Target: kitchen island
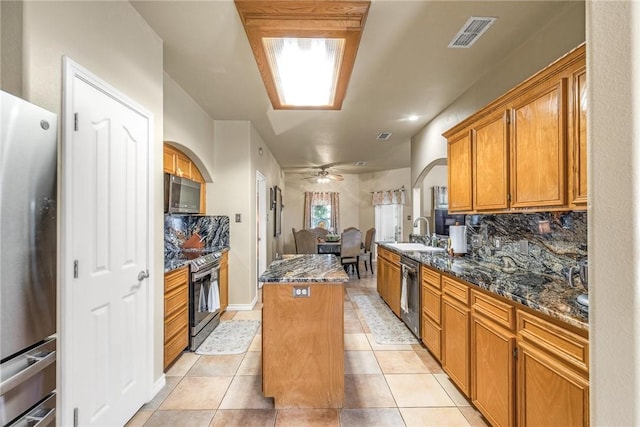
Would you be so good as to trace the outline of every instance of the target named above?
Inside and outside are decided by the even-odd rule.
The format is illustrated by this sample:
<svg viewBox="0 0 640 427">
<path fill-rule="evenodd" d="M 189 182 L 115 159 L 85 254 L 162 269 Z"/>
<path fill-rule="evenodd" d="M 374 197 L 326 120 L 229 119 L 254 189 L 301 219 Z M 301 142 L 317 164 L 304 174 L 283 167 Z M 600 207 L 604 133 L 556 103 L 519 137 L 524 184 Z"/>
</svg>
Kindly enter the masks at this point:
<svg viewBox="0 0 640 427">
<path fill-rule="evenodd" d="M 343 285 L 349 280 L 338 258 L 332 255 L 286 255 L 280 260 L 275 260 L 259 278 L 263 285 L 262 334 L 263 389 L 264 396 L 273 397 L 276 408 L 342 408 L 344 400 L 344 358 Z"/>
</svg>

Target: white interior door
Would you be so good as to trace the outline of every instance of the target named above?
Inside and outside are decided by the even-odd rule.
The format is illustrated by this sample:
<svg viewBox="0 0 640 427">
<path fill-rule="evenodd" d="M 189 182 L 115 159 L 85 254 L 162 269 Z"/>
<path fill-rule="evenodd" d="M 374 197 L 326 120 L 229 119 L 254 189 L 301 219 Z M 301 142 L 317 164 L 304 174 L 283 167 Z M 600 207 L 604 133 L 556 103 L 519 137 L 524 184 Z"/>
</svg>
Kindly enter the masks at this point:
<svg viewBox="0 0 640 427">
<path fill-rule="evenodd" d="M 149 182 L 150 114 L 146 116 L 109 88 L 76 73 L 65 86 L 65 111 L 73 115 L 72 129 L 67 129 L 65 139 L 64 188 L 65 192 L 64 233 L 66 252 L 65 267 L 73 266 L 75 271 L 64 279 L 65 322 L 63 326 L 67 351 L 63 353 L 63 379 L 66 391 L 64 412 L 67 417 L 76 409 L 77 425 L 88 426 L 123 425 L 148 400 L 150 391 L 151 313 L 151 295 L 148 278 L 149 260 Z M 70 419 L 63 417 L 63 425 L 71 424 Z"/>
</svg>

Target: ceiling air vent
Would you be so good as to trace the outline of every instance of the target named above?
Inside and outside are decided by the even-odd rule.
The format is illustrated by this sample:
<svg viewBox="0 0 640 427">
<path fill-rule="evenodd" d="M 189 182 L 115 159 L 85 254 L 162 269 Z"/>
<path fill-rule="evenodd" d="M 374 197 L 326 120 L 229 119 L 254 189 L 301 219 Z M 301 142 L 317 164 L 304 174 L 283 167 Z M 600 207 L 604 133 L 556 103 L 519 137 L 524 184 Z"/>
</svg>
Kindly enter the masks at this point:
<svg viewBox="0 0 640 427">
<path fill-rule="evenodd" d="M 377 139 L 380 140 L 388 140 L 392 134 L 391 132 L 382 132 L 378 134 Z"/>
<path fill-rule="evenodd" d="M 479 38 L 498 18 L 496 17 L 470 17 L 468 21 L 463 26 L 448 45 L 449 48 L 470 48 Z"/>
<path fill-rule="evenodd" d="M 365 166 L 366 164 L 366 162 L 364 161 L 358 161 L 353 164 L 356 166 Z"/>
</svg>

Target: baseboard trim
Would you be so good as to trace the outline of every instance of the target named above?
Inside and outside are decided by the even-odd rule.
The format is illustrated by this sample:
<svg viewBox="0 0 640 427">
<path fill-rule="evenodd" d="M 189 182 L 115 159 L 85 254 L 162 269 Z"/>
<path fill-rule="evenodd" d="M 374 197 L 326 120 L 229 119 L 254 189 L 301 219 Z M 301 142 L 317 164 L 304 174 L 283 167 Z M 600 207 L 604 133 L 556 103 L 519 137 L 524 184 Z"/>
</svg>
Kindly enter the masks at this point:
<svg viewBox="0 0 640 427">
<path fill-rule="evenodd" d="M 231 304 L 227 306 L 226 310 L 229 311 L 252 311 L 255 306 L 257 302 L 258 295 L 256 295 L 251 303 L 247 304 Z"/>
<path fill-rule="evenodd" d="M 152 395 L 150 399 L 148 400 L 150 401 L 163 389 L 166 384 L 166 378 L 164 372 L 159 379 L 154 383 L 152 391 Z"/>
</svg>

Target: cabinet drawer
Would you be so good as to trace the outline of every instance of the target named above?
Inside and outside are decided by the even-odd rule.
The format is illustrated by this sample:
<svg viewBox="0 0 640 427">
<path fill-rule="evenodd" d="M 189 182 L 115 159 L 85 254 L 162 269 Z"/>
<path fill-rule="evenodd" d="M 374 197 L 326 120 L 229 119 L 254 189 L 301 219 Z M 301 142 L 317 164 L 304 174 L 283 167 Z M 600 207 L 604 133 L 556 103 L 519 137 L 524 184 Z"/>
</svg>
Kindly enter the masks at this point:
<svg viewBox="0 0 640 427">
<path fill-rule="evenodd" d="M 400 263 L 400 255 L 388 250 L 384 249 L 380 249 L 379 251 L 379 255 L 393 263 L 398 264 Z"/>
<path fill-rule="evenodd" d="M 171 317 L 165 320 L 165 330 L 164 332 L 165 342 L 169 340 L 177 334 L 181 334 L 188 335 L 188 310 L 186 308 L 182 311 L 178 312 Z"/>
<path fill-rule="evenodd" d="M 180 354 L 188 345 L 188 333 L 184 333 L 180 334 L 165 342 L 164 351 L 164 368 L 166 369 Z"/>
<path fill-rule="evenodd" d="M 422 280 L 423 284 L 427 284 L 437 289 L 441 289 L 441 285 L 440 274 L 428 268 L 423 266 L 422 269 Z"/>
<path fill-rule="evenodd" d="M 173 292 L 165 294 L 164 308 L 165 318 L 168 318 L 178 311 L 188 309 L 188 287 L 182 287 L 174 290 Z"/>
<path fill-rule="evenodd" d="M 441 321 L 441 293 L 434 290 L 429 286 L 422 286 L 422 300 L 423 312 L 427 314 L 435 323 L 439 325 Z"/>
<path fill-rule="evenodd" d="M 514 331 L 515 327 L 515 311 L 514 307 L 504 302 L 498 300 L 488 295 L 472 290 L 471 295 L 471 307 L 474 314 L 480 314 L 502 326 L 511 331 Z"/>
<path fill-rule="evenodd" d="M 439 326 L 434 323 L 425 315 L 423 315 L 422 328 L 422 340 L 425 345 L 439 362 L 441 359 L 441 340 L 442 330 Z"/>
<path fill-rule="evenodd" d="M 188 278 L 189 268 L 190 267 L 186 266 L 179 269 L 170 272 L 165 274 L 165 294 L 169 293 L 176 288 L 182 286 L 188 286 Z"/>
<path fill-rule="evenodd" d="M 466 305 L 470 304 L 469 303 L 469 286 L 461 282 L 445 276 L 442 276 L 442 285 L 443 293 L 450 296 L 450 297 L 459 301 Z"/>
<path fill-rule="evenodd" d="M 589 364 L 589 350 L 588 339 L 571 332 L 559 326 L 546 321 L 524 311 L 517 310 L 517 320 L 518 334 L 519 338 L 536 346 L 540 349 L 557 357 L 587 373 Z"/>
</svg>

